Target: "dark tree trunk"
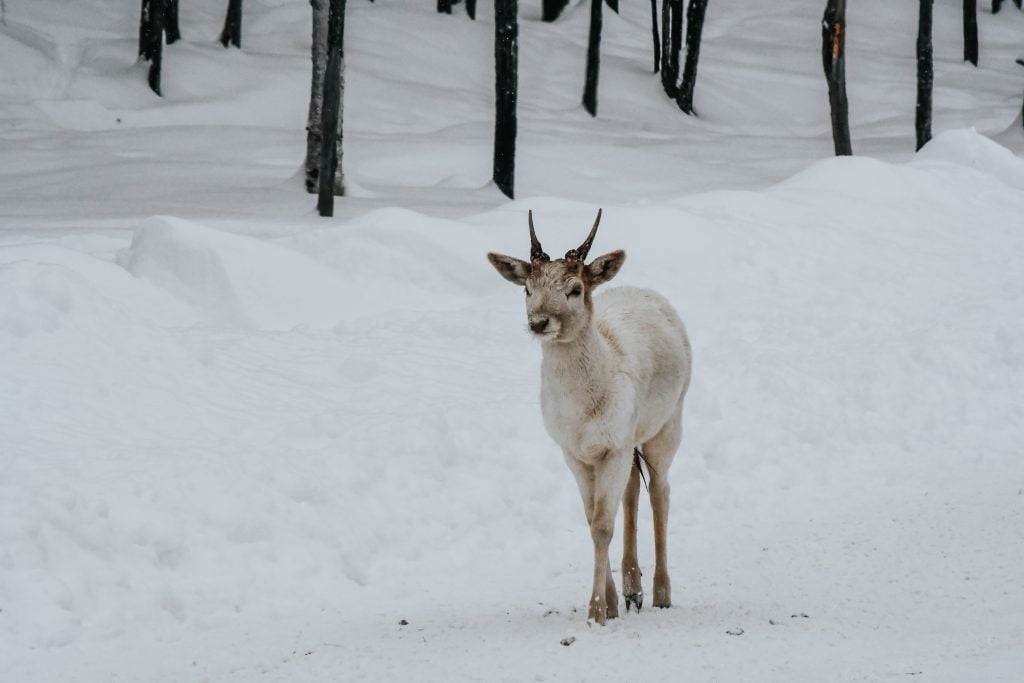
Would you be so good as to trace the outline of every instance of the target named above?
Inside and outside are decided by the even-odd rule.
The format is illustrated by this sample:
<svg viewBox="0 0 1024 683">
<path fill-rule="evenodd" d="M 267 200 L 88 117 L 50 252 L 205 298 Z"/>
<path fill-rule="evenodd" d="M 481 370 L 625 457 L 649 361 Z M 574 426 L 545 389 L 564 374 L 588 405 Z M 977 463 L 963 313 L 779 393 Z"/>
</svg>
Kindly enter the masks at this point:
<svg viewBox="0 0 1024 683">
<path fill-rule="evenodd" d="M 467 13 L 470 19 L 475 21 L 476 15 L 476 0 L 466 0 L 466 7 Z"/>
<path fill-rule="evenodd" d="M 661 78 L 664 90 L 668 96 L 674 98 L 677 90 L 677 83 L 678 73 L 672 68 L 672 61 L 670 57 L 672 49 L 671 39 L 672 7 L 673 0 L 662 0 L 661 49 Z"/>
<path fill-rule="evenodd" d="M 517 129 L 516 107 L 517 103 L 517 64 L 518 42 L 517 0 L 495 0 L 495 79 L 496 109 L 493 162 L 493 179 L 498 188 L 509 198 L 514 198 L 515 149 Z"/>
<path fill-rule="evenodd" d="M 656 75 L 659 72 L 661 59 L 660 40 L 658 24 L 658 13 L 657 0 L 651 0 L 652 26 L 653 51 L 654 55 L 654 67 L 653 71 Z"/>
<path fill-rule="evenodd" d="M 991 11 L 993 15 L 999 12 L 1001 8 L 1003 0 L 992 0 Z"/>
<path fill-rule="evenodd" d="M 917 98 L 915 124 L 916 132 L 916 149 L 919 150 L 931 139 L 933 65 L 932 52 L 932 20 L 933 0 L 920 0 L 919 22 L 917 44 Z"/>
<path fill-rule="evenodd" d="M 344 86 L 344 40 L 345 0 L 330 0 L 327 39 L 327 63 L 324 77 L 323 116 L 321 128 L 323 136 L 320 152 L 320 161 L 318 211 L 321 217 L 333 217 L 334 199 L 335 194 L 344 195 L 343 183 L 336 182 L 336 178 L 343 178 L 341 153 L 342 125 L 342 101 Z"/>
<path fill-rule="evenodd" d="M 164 23 L 164 27 L 167 44 L 172 44 L 181 39 L 181 35 L 179 25 L 179 0 L 165 0 Z"/>
<path fill-rule="evenodd" d="M 671 4 L 671 14 L 670 53 L 669 57 L 671 72 L 674 78 L 673 94 L 676 92 L 675 84 L 678 80 L 679 70 L 679 58 L 682 46 L 683 10 L 683 0 L 669 0 Z"/>
<path fill-rule="evenodd" d="M 693 98 L 697 74 L 697 68 L 704 21 L 708 0 L 690 0 L 687 13 L 686 36 L 686 57 L 682 80 L 677 97 L 677 103 L 686 114 L 694 114 L 693 105 Z"/>
<path fill-rule="evenodd" d="M 305 165 L 305 185 L 308 193 L 318 194 L 322 140 L 324 79 L 327 62 L 327 54 L 329 7 L 329 0 L 309 0 L 312 10 L 312 45 L 311 58 L 312 68 L 310 102 L 307 123 L 307 147 Z M 336 182 L 335 193 L 339 193 L 344 189 Z"/>
<path fill-rule="evenodd" d="M 1024 123 L 1024 99 L 1022 99 L 1022 107 L 1021 111 L 1022 119 L 1022 123 Z M 1022 66 L 1024 66 L 1024 59 L 1018 59 L 1017 58 L 1016 63 Z"/>
<path fill-rule="evenodd" d="M 964 60 L 971 62 L 974 66 L 978 66 L 978 55 L 979 51 L 978 42 L 977 9 L 977 0 L 963 0 L 963 22 L 964 44 Z"/>
<path fill-rule="evenodd" d="M 165 0 L 142 0 L 141 7 L 140 33 L 139 44 L 139 55 L 150 63 L 147 80 L 150 87 L 157 95 L 161 95 L 161 71 L 165 10 Z"/>
<path fill-rule="evenodd" d="M 542 20 L 546 22 L 552 22 L 556 20 L 564 9 L 568 4 L 568 0 L 542 0 Z"/>
<path fill-rule="evenodd" d="M 619 13 L 619 5 L 618 0 L 605 0 L 606 3 L 611 10 L 617 14 Z"/>
<path fill-rule="evenodd" d="M 452 0 L 437 0 L 437 12 L 439 13 L 452 14 Z"/>
<path fill-rule="evenodd" d="M 602 27 L 602 0 L 591 0 L 591 12 L 584 91 L 583 96 L 583 105 L 586 111 L 596 118 L 597 112 L 597 94 L 599 77 L 600 57 L 600 46 Z"/>
<path fill-rule="evenodd" d="M 220 36 L 220 42 L 226 48 L 230 43 L 239 49 L 241 45 L 242 0 L 229 0 L 227 12 L 224 27 Z"/>
<path fill-rule="evenodd" d="M 824 70 L 828 85 L 835 155 L 851 155 L 852 151 L 849 128 L 848 105 L 845 81 L 845 16 L 846 0 L 828 0 L 822 24 L 822 54 Z"/>
</svg>

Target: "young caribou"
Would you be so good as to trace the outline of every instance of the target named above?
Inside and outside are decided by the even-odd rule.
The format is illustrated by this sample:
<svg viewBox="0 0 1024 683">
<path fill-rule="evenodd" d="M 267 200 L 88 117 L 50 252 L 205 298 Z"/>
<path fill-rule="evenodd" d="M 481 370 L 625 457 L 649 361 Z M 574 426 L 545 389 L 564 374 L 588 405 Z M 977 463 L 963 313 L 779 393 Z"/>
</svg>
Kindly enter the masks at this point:
<svg viewBox="0 0 1024 683">
<path fill-rule="evenodd" d="M 668 300 L 650 289 L 615 287 L 594 300 L 592 290 L 613 278 L 624 264 L 625 252 L 620 249 L 585 263 L 601 219 L 600 209 L 590 234 L 580 246 L 554 261 L 543 251 L 529 213 L 531 247 L 530 262 L 490 252 L 487 259 L 506 280 L 524 287 L 529 330 L 543 343 L 541 405 L 546 430 L 561 449 L 579 487 L 594 545 L 594 576 L 588 618 L 601 623 L 618 616 L 618 600 L 610 568 L 608 551 L 620 498 L 624 507 L 622 580 L 627 612 L 631 602 L 639 612 L 644 602 L 636 546 L 636 521 L 640 482 L 640 457 L 648 463 L 655 538 L 654 606 L 670 607 L 671 591 L 667 565 L 666 532 L 669 503 L 668 471 L 680 442 L 683 401 L 691 377 L 691 349 L 684 325 Z"/>
</svg>

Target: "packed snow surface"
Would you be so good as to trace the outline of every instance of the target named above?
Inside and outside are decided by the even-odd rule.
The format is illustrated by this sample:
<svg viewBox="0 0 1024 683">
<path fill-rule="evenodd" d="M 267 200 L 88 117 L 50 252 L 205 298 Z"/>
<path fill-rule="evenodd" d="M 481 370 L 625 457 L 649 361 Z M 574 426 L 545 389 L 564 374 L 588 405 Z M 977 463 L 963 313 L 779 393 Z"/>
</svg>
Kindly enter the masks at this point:
<svg viewBox="0 0 1024 683">
<path fill-rule="evenodd" d="M 224 7 L 182 2 L 184 42 L 165 48 L 165 98 L 153 97 L 134 61 L 138 3 L 125 0 L 7 0 L 0 53 L 0 681 L 674 680 L 818 680 L 1018 681 L 1024 668 L 1024 136 L 1019 116 L 1022 74 L 1015 64 L 1024 18 L 1014 7 L 981 16 L 981 68 L 960 62 L 959 2 L 936 6 L 936 139 L 913 155 L 914 4 L 872 0 L 849 6 L 848 72 L 855 157 L 833 159 L 819 49 L 822 1 L 710 2 L 696 101 L 700 118 L 682 116 L 650 73 L 649 5 L 623 2 L 621 17 L 606 11 L 599 118 L 579 109 L 588 9 L 583 2 L 553 25 L 538 22 L 539 5 L 521 7 L 518 201 L 505 201 L 489 183 L 493 25 L 485 5 L 478 21 L 434 14 L 432 2 L 349 2 L 345 172 L 354 196 L 338 200 L 338 219 L 317 219 L 299 180 L 308 79 L 309 4 L 247 0 L 241 52 L 214 43 Z M 582 241 L 599 205 L 605 213 L 593 254 L 625 247 L 629 257 L 615 284 L 655 287 L 675 304 L 692 334 L 695 373 L 684 416 L 684 441 L 673 468 L 669 551 L 674 608 L 626 614 L 603 628 L 586 624 L 593 551 L 574 482 L 540 420 L 540 347 L 528 336 L 521 294 L 489 268 L 487 250 L 527 256 L 526 210 L 532 207 L 545 249 L 557 255 Z M 641 503 L 640 553 L 649 604 L 653 566 L 650 507 Z"/>
</svg>

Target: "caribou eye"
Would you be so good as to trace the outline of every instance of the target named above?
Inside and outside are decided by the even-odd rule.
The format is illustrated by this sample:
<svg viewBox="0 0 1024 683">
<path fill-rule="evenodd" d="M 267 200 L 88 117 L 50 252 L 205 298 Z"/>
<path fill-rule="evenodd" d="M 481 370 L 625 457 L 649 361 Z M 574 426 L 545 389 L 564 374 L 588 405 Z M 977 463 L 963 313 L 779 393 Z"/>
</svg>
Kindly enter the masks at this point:
<svg viewBox="0 0 1024 683">
<path fill-rule="evenodd" d="M 567 298 L 577 297 L 581 295 L 582 291 L 581 287 L 578 285 L 571 290 L 566 294 Z"/>
</svg>

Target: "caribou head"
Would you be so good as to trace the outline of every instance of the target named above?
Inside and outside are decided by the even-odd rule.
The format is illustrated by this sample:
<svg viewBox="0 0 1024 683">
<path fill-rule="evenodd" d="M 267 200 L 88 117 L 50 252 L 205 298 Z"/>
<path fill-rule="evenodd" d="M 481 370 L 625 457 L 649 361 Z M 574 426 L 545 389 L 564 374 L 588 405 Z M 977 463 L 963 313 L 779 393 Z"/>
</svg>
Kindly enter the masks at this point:
<svg viewBox="0 0 1024 683">
<path fill-rule="evenodd" d="M 596 235 L 602 213 L 600 209 L 590 232 L 581 245 L 566 252 L 563 258 L 552 260 L 544 251 L 536 233 L 531 210 L 528 215 L 531 245 L 529 262 L 505 255 L 489 252 L 488 259 L 501 276 L 510 282 L 524 287 L 526 300 L 527 318 L 530 331 L 544 342 L 561 343 L 572 342 L 590 324 L 593 314 L 591 294 L 594 288 L 612 279 L 624 263 L 625 251 L 619 250 L 600 256 L 587 265 L 586 260 Z"/>
</svg>

